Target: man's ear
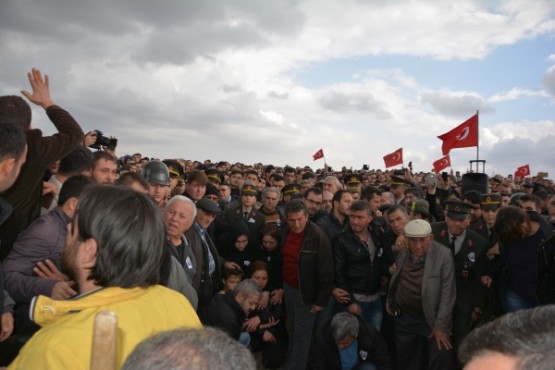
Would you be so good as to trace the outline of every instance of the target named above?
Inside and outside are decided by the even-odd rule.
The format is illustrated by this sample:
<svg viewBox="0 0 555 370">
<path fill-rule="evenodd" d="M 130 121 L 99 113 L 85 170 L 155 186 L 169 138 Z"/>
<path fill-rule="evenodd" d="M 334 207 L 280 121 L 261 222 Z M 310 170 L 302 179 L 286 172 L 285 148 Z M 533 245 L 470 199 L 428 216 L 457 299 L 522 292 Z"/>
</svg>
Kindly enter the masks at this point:
<svg viewBox="0 0 555 370">
<path fill-rule="evenodd" d="M 3 177 L 8 177 L 12 172 L 16 164 L 16 158 L 7 158 L 1 161 L 0 162 L 0 175 Z"/>
<path fill-rule="evenodd" d="M 82 261 L 84 269 L 85 268 L 93 268 L 96 262 L 97 250 L 97 243 L 95 239 L 90 238 L 86 240 L 85 240 L 82 247 L 81 247 L 83 251 L 83 257 Z"/>
</svg>

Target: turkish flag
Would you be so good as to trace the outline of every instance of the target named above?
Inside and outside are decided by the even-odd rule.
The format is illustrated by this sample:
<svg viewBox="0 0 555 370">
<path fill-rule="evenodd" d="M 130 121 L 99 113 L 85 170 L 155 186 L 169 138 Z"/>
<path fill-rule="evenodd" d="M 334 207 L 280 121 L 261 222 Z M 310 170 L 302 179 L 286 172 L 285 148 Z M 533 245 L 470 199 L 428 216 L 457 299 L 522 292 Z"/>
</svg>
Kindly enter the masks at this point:
<svg viewBox="0 0 555 370">
<path fill-rule="evenodd" d="M 525 165 L 524 165 L 517 168 L 517 170 L 514 175 L 516 177 L 523 177 L 528 176 L 531 174 L 529 164 Z"/>
<path fill-rule="evenodd" d="M 462 148 L 478 146 L 478 114 L 476 114 L 452 130 L 437 137 L 443 141 L 442 150 L 442 154 L 445 155 L 449 154 L 450 150 L 456 148 Z"/>
<path fill-rule="evenodd" d="M 450 160 L 450 156 L 448 154 L 440 159 L 434 162 L 433 163 L 433 171 L 435 172 L 439 172 L 446 168 L 451 166 Z"/>
<path fill-rule="evenodd" d="M 403 155 L 402 148 L 400 148 L 395 151 L 383 157 L 385 164 L 386 168 L 398 165 L 403 163 Z"/>
<path fill-rule="evenodd" d="M 323 149 L 318 150 L 313 156 L 313 159 L 314 161 L 324 157 Z"/>
</svg>

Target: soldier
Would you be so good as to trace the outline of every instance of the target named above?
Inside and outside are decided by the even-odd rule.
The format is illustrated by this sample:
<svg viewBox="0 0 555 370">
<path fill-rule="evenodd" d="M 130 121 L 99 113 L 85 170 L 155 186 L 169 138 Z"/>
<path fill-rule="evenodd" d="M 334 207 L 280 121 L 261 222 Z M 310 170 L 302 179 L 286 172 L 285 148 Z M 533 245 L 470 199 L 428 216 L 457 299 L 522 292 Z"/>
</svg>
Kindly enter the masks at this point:
<svg viewBox="0 0 555 370">
<path fill-rule="evenodd" d="M 241 195 L 240 199 L 226 205 L 224 212 L 224 221 L 230 225 L 240 221 L 246 222 L 250 232 L 249 248 L 255 248 L 261 236 L 265 223 L 265 218 L 264 214 L 255 208 L 256 196 L 258 190 L 255 184 L 245 181 L 241 187 Z"/>
<path fill-rule="evenodd" d="M 436 241 L 448 247 L 454 256 L 456 285 L 456 300 L 453 315 L 453 327 L 454 345 L 457 347 L 479 319 L 485 306 L 487 297 L 487 290 L 480 280 L 485 273 L 487 260 L 486 254 L 488 242 L 476 232 L 468 228 L 470 222 L 471 204 L 454 200 L 445 202 L 445 221 L 432 224 L 432 230 Z"/>
</svg>

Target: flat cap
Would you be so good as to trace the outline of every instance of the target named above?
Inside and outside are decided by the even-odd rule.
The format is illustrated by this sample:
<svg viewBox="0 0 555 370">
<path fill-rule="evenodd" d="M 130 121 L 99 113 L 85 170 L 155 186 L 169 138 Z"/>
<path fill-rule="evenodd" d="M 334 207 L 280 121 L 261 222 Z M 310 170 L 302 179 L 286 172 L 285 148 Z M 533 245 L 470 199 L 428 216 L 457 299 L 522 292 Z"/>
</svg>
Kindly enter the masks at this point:
<svg viewBox="0 0 555 370">
<path fill-rule="evenodd" d="M 405 226 L 404 231 L 406 237 L 425 237 L 431 234 L 432 231 L 430 223 L 424 220 L 420 219 L 416 219 L 409 222 Z"/>
</svg>

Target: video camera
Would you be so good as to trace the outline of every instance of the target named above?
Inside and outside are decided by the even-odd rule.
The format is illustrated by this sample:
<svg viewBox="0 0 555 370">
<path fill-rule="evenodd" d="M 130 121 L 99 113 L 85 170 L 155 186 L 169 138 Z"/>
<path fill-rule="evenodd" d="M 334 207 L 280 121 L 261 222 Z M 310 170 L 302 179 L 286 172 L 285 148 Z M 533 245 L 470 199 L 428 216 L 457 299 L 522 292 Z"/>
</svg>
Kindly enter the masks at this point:
<svg viewBox="0 0 555 370">
<path fill-rule="evenodd" d="M 97 133 L 96 134 L 97 138 L 95 144 L 89 146 L 90 148 L 99 149 L 103 146 L 110 150 L 115 150 L 118 141 L 117 138 L 111 138 L 105 137 L 101 131 L 99 130 L 94 130 L 92 131 Z"/>
</svg>

